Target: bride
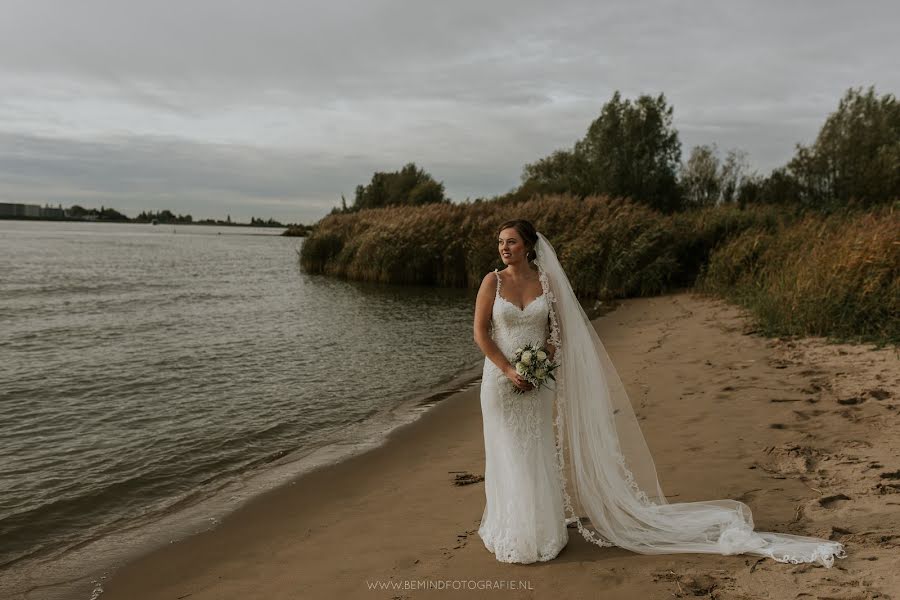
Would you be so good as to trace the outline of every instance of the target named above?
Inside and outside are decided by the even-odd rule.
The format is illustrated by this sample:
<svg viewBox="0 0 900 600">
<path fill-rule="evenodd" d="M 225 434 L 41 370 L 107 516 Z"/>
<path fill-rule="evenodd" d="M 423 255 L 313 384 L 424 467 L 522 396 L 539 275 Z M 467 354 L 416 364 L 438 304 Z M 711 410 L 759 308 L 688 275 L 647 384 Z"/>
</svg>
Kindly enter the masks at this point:
<svg viewBox="0 0 900 600">
<path fill-rule="evenodd" d="M 526 219 L 503 222 L 497 233 L 498 249 L 505 268 L 485 275 L 476 298 L 474 338 L 485 355 L 480 395 L 485 443 L 485 507 L 478 532 L 488 550 L 501 562 L 529 563 L 554 559 L 568 542 L 567 523 L 574 523 L 584 538 L 599 546 L 617 546 L 643 554 L 682 553 L 754 554 L 792 563 L 817 563 L 827 567 L 847 555 L 841 543 L 818 538 L 756 531 L 748 505 L 728 499 L 669 504 L 660 487 L 653 461 L 624 388 L 607 353 L 577 299 L 549 241 Z M 518 347 L 538 343 L 558 364 L 555 388 L 534 387 L 509 363 Z"/>
</svg>

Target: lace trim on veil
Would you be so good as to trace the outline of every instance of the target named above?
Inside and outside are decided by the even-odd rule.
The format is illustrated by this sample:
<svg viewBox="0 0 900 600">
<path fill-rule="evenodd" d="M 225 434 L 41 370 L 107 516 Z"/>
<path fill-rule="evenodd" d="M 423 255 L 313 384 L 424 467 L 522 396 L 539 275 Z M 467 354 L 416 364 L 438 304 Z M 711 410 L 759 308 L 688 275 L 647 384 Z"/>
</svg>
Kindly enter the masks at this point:
<svg viewBox="0 0 900 600">
<path fill-rule="evenodd" d="M 601 547 L 610 547 L 615 546 L 612 542 L 587 529 L 582 522 L 580 517 L 576 516 L 568 490 L 567 479 L 565 475 L 565 462 L 563 446 L 564 440 L 564 423 L 563 419 L 565 398 L 564 387 L 565 378 L 561 375 L 556 381 L 556 400 L 557 414 L 555 419 L 556 439 L 556 452 L 558 479 L 561 489 L 565 508 L 570 520 L 574 520 L 579 531 L 586 540 Z M 560 339 L 560 333 L 555 309 L 556 299 L 550 288 L 546 274 L 541 264 L 536 260 L 539 270 L 539 277 L 543 292 L 548 301 L 550 326 L 547 342 L 555 347 L 554 360 L 559 364 L 563 359 L 563 349 Z M 631 482 L 636 487 L 632 476 Z"/>
</svg>

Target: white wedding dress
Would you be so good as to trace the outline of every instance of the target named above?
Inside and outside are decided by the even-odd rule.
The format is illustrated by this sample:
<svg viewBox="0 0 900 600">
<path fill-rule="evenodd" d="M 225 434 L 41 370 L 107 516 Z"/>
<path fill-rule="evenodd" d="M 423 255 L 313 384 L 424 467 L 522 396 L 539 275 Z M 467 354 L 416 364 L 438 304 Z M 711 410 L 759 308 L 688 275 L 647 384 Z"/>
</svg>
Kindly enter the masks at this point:
<svg viewBox="0 0 900 600">
<path fill-rule="evenodd" d="M 670 503 L 661 489 L 653 460 L 626 391 L 600 339 L 580 305 L 551 243 L 539 232 L 535 260 L 543 293 L 522 309 L 503 298 L 499 273 L 492 311 L 491 336 L 504 355 L 512 357 L 517 347 L 530 343 L 556 346 L 555 389 L 540 388 L 516 395 L 511 382 L 491 360 L 485 357 L 480 396 L 484 431 L 486 504 L 478 532 L 488 550 L 503 562 L 528 563 L 553 559 L 568 542 L 567 522 L 572 522 L 585 539 L 600 547 L 616 546 L 643 554 L 695 553 L 752 554 L 787 563 L 813 563 L 828 567 L 847 554 L 841 542 L 803 535 L 756 531 L 749 505 L 734 499 L 723 499 Z"/>
<path fill-rule="evenodd" d="M 568 542 L 562 491 L 558 478 L 553 420 L 554 390 L 544 387 L 536 388 L 522 394 L 515 393 L 511 382 L 490 359 L 485 358 L 480 395 L 485 442 L 485 480 L 486 504 L 478 532 L 486 547 L 502 562 L 528 563 L 553 559 Z M 498 273 L 492 315 L 492 337 L 505 356 L 512 356 L 516 348 L 529 344 L 543 345 L 549 334 L 549 302 L 543 293 L 522 309 L 500 296 L 500 278 Z"/>
</svg>

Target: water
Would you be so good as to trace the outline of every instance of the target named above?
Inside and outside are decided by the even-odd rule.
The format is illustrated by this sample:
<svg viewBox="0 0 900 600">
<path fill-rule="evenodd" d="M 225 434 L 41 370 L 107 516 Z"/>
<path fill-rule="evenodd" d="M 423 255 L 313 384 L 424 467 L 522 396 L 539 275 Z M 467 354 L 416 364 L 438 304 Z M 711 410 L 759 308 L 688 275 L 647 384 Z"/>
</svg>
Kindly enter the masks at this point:
<svg viewBox="0 0 900 600">
<path fill-rule="evenodd" d="M 296 253 L 303 239 L 280 236 L 282 229 L 0 220 L 0 590 L 4 598 L 37 587 L 28 598 L 62 597 L 73 589 L 101 591 L 97 573 L 128 554 L 213 525 L 224 511 L 314 465 L 378 443 L 392 427 L 416 417 L 429 393 L 461 386 L 478 375 L 483 357 L 471 339 L 474 291 L 368 285 L 303 274 Z"/>
</svg>

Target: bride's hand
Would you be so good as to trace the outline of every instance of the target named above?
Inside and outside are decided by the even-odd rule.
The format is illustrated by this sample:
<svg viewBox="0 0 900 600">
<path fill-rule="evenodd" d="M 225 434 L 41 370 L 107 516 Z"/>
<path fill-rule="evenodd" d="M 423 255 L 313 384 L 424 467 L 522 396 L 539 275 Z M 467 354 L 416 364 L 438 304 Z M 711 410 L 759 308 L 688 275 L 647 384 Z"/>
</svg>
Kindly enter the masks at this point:
<svg viewBox="0 0 900 600">
<path fill-rule="evenodd" d="M 518 373 L 512 365 L 506 368 L 505 374 L 510 381 L 512 382 L 514 386 L 523 391 L 528 391 L 532 389 L 533 385 Z"/>
</svg>

